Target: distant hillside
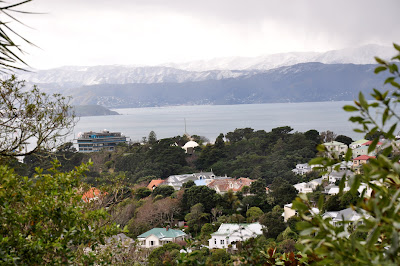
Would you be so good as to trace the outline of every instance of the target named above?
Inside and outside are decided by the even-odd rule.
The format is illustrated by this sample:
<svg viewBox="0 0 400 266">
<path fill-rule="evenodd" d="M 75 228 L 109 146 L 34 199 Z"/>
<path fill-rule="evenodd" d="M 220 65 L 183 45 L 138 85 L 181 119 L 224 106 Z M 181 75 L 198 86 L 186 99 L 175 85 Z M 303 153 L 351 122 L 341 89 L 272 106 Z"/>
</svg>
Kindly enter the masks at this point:
<svg viewBox="0 0 400 266">
<path fill-rule="evenodd" d="M 77 105 L 73 107 L 75 112 L 76 116 L 80 117 L 85 116 L 98 116 L 115 115 L 119 115 L 119 113 L 114 111 L 109 110 L 109 109 L 99 105 Z"/>
<path fill-rule="evenodd" d="M 159 83 L 174 83 L 193 82 L 211 80 L 218 80 L 230 78 L 246 77 L 280 67 L 312 62 L 318 62 L 326 64 L 375 64 L 374 56 L 378 56 L 385 59 L 389 59 L 393 53 L 393 48 L 384 46 L 370 44 L 363 46 L 338 50 L 334 50 L 322 53 L 312 52 L 300 52 L 284 53 L 253 57 L 240 57 L 216 58 L 211 60 L 182 63 L 173 63 L 156 66 L 103 65 L 101 66 L 68 66 L 46 70 L 39 70 L 35 72 L 22 72 L 18 75 L 20 79 L 26 80 L 27 84 L 37 84 L 41 88 L 53 93 L 59 89 L 76 88 L 82 86 L 106 84 Z"/>
<path fill-rule="evenodd" d="M 292 66 L 278 68 L 254 75 L 218 80 L 210 80 L 195 82 L 169 83 L 139 84 L 105 84 L 82 87 L 65 91 L 65 95 L 72 95 L 74 104 L 97 104 L 111 108 L 177 105 L 220 104 L 241 104 L 287 102 L 339 101 L 355 99 L 360 91 L 368 92 L 373 88 L 381 88 L 384 77 L 373 73 L 375 65 L 333 64 L 311 63 L 304 63 Z"/>
</svg>

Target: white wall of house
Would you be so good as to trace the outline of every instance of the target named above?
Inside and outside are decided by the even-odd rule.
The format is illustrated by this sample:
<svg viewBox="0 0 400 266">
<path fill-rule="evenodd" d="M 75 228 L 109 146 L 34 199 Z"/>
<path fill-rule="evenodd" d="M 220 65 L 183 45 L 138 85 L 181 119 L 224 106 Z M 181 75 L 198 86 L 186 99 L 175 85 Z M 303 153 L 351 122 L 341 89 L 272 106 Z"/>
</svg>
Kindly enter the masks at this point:
<svg viewBox="0 0 400 266">
<path fill-rule="evenodd" d="M 295 184 L 294 186 L 299 193 L 311 193 L 313 192 L 313 188 L 309 185 L 308 184 L 308 183 L 303 182 L 301 183 Z"/>
<path fill-rule="evenodd" d="M 144 239 L 138 239 L 142 247 L 150 248 L 157 247 L 161 246 L 160 240 L 154 235 L 151 235 Z"/>
<path fill-rule="evenodd" d="M 220 235 L 222 236 L 212 236 L 211 240 L 210 238 L 209 241 L 209 245 L 210 249 L 214 249 L 212 248 L 219 249 L 228 248 L 229 243 L 229 239 L 227 239 L 225 235 Z"/>
<path fill-rule="evenodd" d="M 232 249 L 236 249 L 236 243 L 239 242 L 244 241 L 250 238 L 255 237 L 262 234 L 262 226 L 258 223 L 248 224 L 243 226 L 242 224 L 222 224 L 217 232 L 211 234 L 211 239 L 209 239 L 209 248 L 212 249 L 214 248 L 219 249 L 228 248 L 230 244 Z"/>
</svg>

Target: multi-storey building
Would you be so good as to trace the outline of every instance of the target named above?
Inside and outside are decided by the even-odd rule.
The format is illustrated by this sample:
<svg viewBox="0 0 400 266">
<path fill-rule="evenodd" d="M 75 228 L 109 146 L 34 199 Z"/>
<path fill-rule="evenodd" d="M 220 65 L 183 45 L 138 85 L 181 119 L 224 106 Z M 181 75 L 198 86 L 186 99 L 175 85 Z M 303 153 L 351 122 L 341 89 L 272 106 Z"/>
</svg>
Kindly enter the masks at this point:
<svg viewBox="0 0 400 266">
<path fill-rule="evenodd" d="M 113 151 L 118 144 L 123 143 L 127 143 L 128 137 L 124 136 L 121 132 L 110 132 L 106 130 L 101 131 L 103 132 L 94 132 L 90 131 L 90 132 L 79 133 L 78 138 L 73 141 L 79 152 L 95 152 L 103 150 L 109 151 Z"/>
</svg>

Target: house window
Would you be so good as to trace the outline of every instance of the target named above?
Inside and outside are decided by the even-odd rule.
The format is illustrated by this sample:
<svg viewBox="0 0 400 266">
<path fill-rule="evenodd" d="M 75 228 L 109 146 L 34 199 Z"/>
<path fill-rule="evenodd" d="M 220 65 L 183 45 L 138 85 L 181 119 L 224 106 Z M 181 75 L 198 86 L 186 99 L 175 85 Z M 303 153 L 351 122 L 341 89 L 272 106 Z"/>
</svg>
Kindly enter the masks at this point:
<svg viewBox="0 0 400 266">
<path fill-rule="evenodd" d="M 224 245 L 222 244 L 224 244 L 224 240 L 222 240 L 224 239 L 220 240 L 220 244 Z"/>
<path fill-rule="evenodd" d="M 150 246 L 154 246 L 154 241 L 150 241 Z"/>
<path fill-rule="evenodd" d="M 214 240 L 214 244 L 216 245 L 217 244 L 217 240 L 215 238 Z"/>
</svg>

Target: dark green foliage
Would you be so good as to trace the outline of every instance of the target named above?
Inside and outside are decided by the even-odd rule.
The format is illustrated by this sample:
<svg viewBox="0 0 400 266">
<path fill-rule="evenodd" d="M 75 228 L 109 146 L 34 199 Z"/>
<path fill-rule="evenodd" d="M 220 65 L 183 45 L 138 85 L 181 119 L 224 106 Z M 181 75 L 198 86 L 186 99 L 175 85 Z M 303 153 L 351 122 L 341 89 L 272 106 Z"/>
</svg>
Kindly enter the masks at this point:
<svg viewBox="0 0 400 266">
<path fill-rule="evenodd" d="M 338 211 L 342 209 L 340 205 L 340 200 L 339 195 L 333 195 L 329 197 L 325 203 L 324 206 L 323 210 L 326 211 Z"/>
<path fill-rule="evenodd" d="M 297 216 L 293 216 L 291 217 L 287 220 L 287 224 L 290 229 L 294 232 L 297 233 L 299 232 L 297 228 L 296 229 L 296 224 L 301 221 L 301 218 Z"/>
<path fill-rule="evenodd" d="M 357 201 L 360 199 L 358 195 L 358 192 L 354 193 L 349 191 L 342 195 L 341 196 L 338 194 L 330 196 L 325 203 L 323 209 L 326 211 L 337 211 L 342 210 L 349 207 L 351 205 L 356 205 Z"/>
<path fill-rule="evenodd" d="M 247 221 L 249 223 L 255 222 L 264 214 L 262 210 L 260 208 L 256 207 L 252 207 L 248 209 L 246 213 Z"/>
<path fill-rule="evenodd" d="M 192 252 L 188 253 L 182 253 L 180 254 L 180 258 L 178 258 L 178 264 L 183 265 L 194 265 L 192 266 L 199 265 L 205 265 L 207 259 L 210 255 L 210 251 L 208 248 L 204 247 L 198 250 L 193 250 Z"/>
<path fill-rule="evenodd" d="M 266 226 L 265 230 L 263 230 L 263 233 L 266 238 L 274 238 L 274 239 L 282 232 L 286 229 L 286 226 L 283 220 L 282 213 L 282 212 L 273 210 L 273 211 L 266 213 L 261 216 L 259 221 L 262 225 Z"/>
<path fill-rule="evenodd" d="M 171 242 L 164 245 L 153 250 L 148 257 L 148 261 L 150 265 L 156 265 L 154 266 L 169 264 L 175 265 L 175 261 L 178 256 L 179 252 L 179 250 L 183 247 L 175 243 Z"/>
<path fill-rule="evenodd" d="M 153 131 L 151 131 L 148 136 L 148 142 L 149 144 L 153 144 L 157 142 L 157 137 L 155 132 Z"/>
<path fill-rule="evenodd" d="M 200 203 L 203 205 L 205 214 L 206 213 L 210 213 L 212 208 L 216 207 L 218 200 L 220 196 L 218 194 L 217 195 L 215 190 L 211 189 L 206 186 L 193 186 L 185 190 L 183 195 L 182 202 L 182 207 L 184 211 L 189 211 L 192 205 L 193 206 L 196 204 Z"/>
<path fill-rule="evenodd" d="M 225 144 L 223 140 L 223 134 L 221 134 L 217 137 L 215 145 L 207 144 L 201 151 L 201 153 L 199 157 L 196 162 L 196 164 L 197 168 L 201 170 L 205 169 L 209 169 L 213 164 L 226 157 L 226 153 Z"/>
<path fill-rule="evenodd" d="M 44 174 L 42 169 L 38 168 L 36 177 L 30 179 L 16 175 L 13 171 L 5 166 L 0 166 L 0 182 L 1 186 L 0 193 L 0 264 L 10 265 L 19 264 L 41 265 L 46 264 L 67 264 L 72 261 L 81 260 L 83 262 L 91 256 L 79 257 L 78 253 L 85 247 L 94 248 L 100 243 L 104 243 L 104 238 L 118 232 L 116 225 L 100 225 L 99 221 L 107 218 L 107 212 L 103 209 L 92 211 L 87 209 L 87 204 L 82 201 L 82 196 L 77 189 L 82 185 L 80 179 L 87 166 L 83 165 L 68 173 L 62 173 L 57 170 L 58 163 L 54 161 L 54 167 L 48 171 L 52 174 Z"/>
<path fill-rule="evenodd" d="M 254 194 L 261 195 L 266 193 L 266 186 L 263 180 L 257 180 L 253 182 L 252 182 L 250 186 L 250 193 Z"/>
<path fill-rule="evenodd" d="M 164 198 L 172 195 L 175 191 L 173 187 L 171 186 L 166 185 L 162 185 L 155 188 L 152 193 L 153 197 L 160 195 Z"/>
<path fill-rule="evenodd" d="M 243 197 L 242 202 L 241 200 L 242 212 L 244 216 L 248 208 L 255 207 L 259 207 L 263 212 L 267 212 L 271 210 L 273 208 L 272 207 L 268 202 L 267 197 L 268 197 L 266 193 L 262 194 L 256 195 L 251 195 Z"/>
<path fill-rule="evenodd" d="M 212 169 L 218 175 L 228 175 L 234 177 L 249 177 L 253 179 L 264 179 L 269 185 L 275 177 L 280 176 L 288 179 L 289 183 L 293 184 L 299 182 L 299 177 L 296 177 L 291 171 L 297 163 L 303 163 L 308 161 L 316 155 L 316 147 L 319 136 L 317 131 L 309 131 L 307 135 L 302 133 L 290 133 L 293 129 L 289 127 L 281 127 L 274 129 L 268 133 L 262 130 L 256 131 L 250 128 L 241 129 L 237 129 L 233 132 L 228 132 L 225 136 L 228 142 L 224 143 L 222 138 L 222 134 L 217 138 L 215 146 L 210 144 L 204 147 L 201 152 L 196 164 L 199 169 Z"/>
<path fill-rule="evenodd" d="M 205 223 L 201 228 L 201 231 L 200 238 L 204 243 L 208 245 L 208 241 L 211 237 L 211 234 L 216 231 L 217 231 L 220 225 L 219 223 L 212 223 L 214 224 L 209 223 Z"/>
<path fill-rule="evenodd" d="M 190 180 L 188 181 L 182 185 L 182 188 L 187 189 L 191 187 L 196 185 L 194 181 L 192 180 Z"/>
<path fill-rule="evenodd" d="M 150 147 L 147 145 L 137 146 L 131 147 L 128 154 L 119 158 L 116 160 L 115 169 L 117 171 L 122 171 L 130 173 L 134 178 L 134 180 L 145 176 L 154 176 L 157 178 L 166 178 L 171 175 L 176 174 L 180 174 L 184 166 L 187 166 L 184 150 L 180 147 L 174 146 L 175 140 L 174 138 L 160 140 L 154 143 Z"/>
<path fill-rule="evenodd" d="M 152 191 L 146 187 L 142 187 L 137 189 L 136 189 L 134 193 L 134 195 L 137 200 L 147 197 L 152 194 Z"/>
<path fill-rule="evenodd" d="M 231 257 L 224 249 L 216 249 L 218 250 L 211 251 L 211 255 L 208 258 L 206 262 L 206 265 L 226 265 L 230 263 Z"/>
<path fill-rule="evenodd" d="M 221 133 L 216 139 L 214 146 L 215 148 L 219 150 L 223 150 L 225 147 L 225 143 L 223 137 L 224 139 L 224 135 Z"/>
<path fill-rule="evenodd" d="M 317 144 L 319 144 L 321 141 L 319 132 L 317 130 L 311 129 L 313 130 L 309 130 L 304 133 L 305 136 L 307 140 L 309 140 L 315 142 Z"/>
<path fill-rule="evenodd" d="M 297 191 L 293 186 L 286 181 L 281 178 L 275 178 L 270 188 L 271 192 L 270 193 L 271 195 L 274 199 L 274 203 L 277 205 L 282 206 L 285 204 L 291 203 L 296 197 L 298 192 Z"/>
<path fill-rule="evenodd" d="M 242 129 L 236 129 L 232 132 L 227 133 L 226 135 L 226 139 L 230 142 L 232 143 L 240 141 L 244 139 L 247 140 L 251 138 L 254 131 L 253 129 L 249 128 L 244 128 Z"/>
<path fill-rule="evenodd" d="M 347 146 L 353 142 L 353 139 L 347 136 L 343 135 L 338 135 L 335 139 L 335 141 L 341 142 L 347 145 Z"/>
<path fill-rule="evenodd" d="M 400 46 L 395 44 L 396 53 L 391 62 L 386 61 L 379 58 L 375 58 L 379 66 L 375 69 L 375 73 L 386 72 L 389 76 L 384 77 L 386 86 L 382 89 L 373 89 L 371 96 L 375 99 L 369 103 L 361 91 L 354 105 L 347 105 L 342 108 L 346 111 L 355 113 L 349 120 L 357 124 L 356 132 L 362 133 L 373 140 L 369 149 L 373 150 L 382 134 L 385 138 L 385 143 L 376 159 L 372 159 L 362 166 L 362 174 L 347 178 L 351 193 L 335 199 L 336 204 L 350 205 L 355 204 L 353 208 L 361 217 L 358 223 L 345 226 L 336 226 L 331 224 L 329 219 L 325 219 L 320 215 L 309 216 L 311 205 L 307 195 L 302 195 L 293 202 L 293 207 L 305 221 L 298 223 L 298 228 L 302 230 L 300 234 L 300 249 L 319 258 L 319 265 L 341 264 L 352 265 L 400 265 L 399 229 L 400 217 L 400 189 L 400 174 L 399 156 L 394 156 L 392 151 L 398 148 L 396 141 L 397 125 L 399 121 L 397 106 L 400 101 L 400 85 L 399 81 L 400 75 L 398 63 L 400 59 Z M 331 158 L 316 158 L 313 162 L 321 162 L 325 168 L 333 165 L 337 162 Z M 360 189 L 362 184 L 372 189 L 371 195 L 361 193 L 362 200 L 358 200 L 355 193 Z M 320 211 L 323 206 L 319 205 Z"/>
<path fill-rule="evenodd" d="M 191 207 L 190 212 L 185 216 L 185 220 L 186 220 L 189 227 L 190 232 L 197 234 L 200 230 L 201 229 L 203 224 L 208 220 L 209 215 L 208 213 L 204 213 L 204 208 L 202 204 L 198 203 Z"/>
</svg>

